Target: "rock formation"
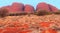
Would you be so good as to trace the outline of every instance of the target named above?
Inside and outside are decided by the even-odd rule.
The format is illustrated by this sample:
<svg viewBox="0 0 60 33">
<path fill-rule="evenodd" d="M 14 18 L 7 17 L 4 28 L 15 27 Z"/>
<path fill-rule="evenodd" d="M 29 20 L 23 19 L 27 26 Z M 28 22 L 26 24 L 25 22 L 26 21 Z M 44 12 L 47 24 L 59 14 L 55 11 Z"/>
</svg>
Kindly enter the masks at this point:
<svg viewBox="0 0 60 33">
<path fill-rule="evenodd" d="M 5 7 L 1 7 L 7 10 L 9 11 L 7 12 L 11 12 L 11 6 L 3 6 Z"/>
<path fill-rule="evenodd" d="M 42 2 L 43 3 L 38 3 L 37 8 L 36 6 L 36 11 L 44 10 L 49 11 L 50 11 L 48 5 L 46 3 Z"/>
<path fill-rule="evenodd" d="M 26 4 L 24 7 L 24 4 L 16 2 L 15 2 L 11 5 L 2 7 L 2 8 L 6 8 L 9 12 L 34 12 L 34 10 L 35 10 L 33 6 Z M 42 3 L 38 3 L 38 5 L 36 7 L 36 11 L 38 11 L 42 10 L 54 12 L 58 11 L 59 10 L 55 7 L 51 5 L 44 2 L 40 2 Z"/>
<path fill-rule="evenodd" d="M 24 4 L 20 3 L 14 2 L 11 7 L 12 7 L 11 10 L 11 11 L 15 12 L 18 11 L 19 12 L 24 10 Z"/>
<path fill-rule="evenodd" d="M 34 7 L 30 5 L 25 5 L 24 11 L 27 12 L 34 12 Z"/>
<path fill-rule="evenodd" d="M 57 11 L 59 10 L 55 7 L 51 5 L 44 2 L 41 3 L 38 3 L 37 8 L 36 6 L 36 11 L 44 10 L 49 11 L 53 11 L 51 12 Z"/>
<path fill-rule="evenodd" d="M 57 10 L 58 12 L 58 8 L 55 7 L 49 4 L 48 4 L 50 11 L 56 12 Z"/>
</svg>

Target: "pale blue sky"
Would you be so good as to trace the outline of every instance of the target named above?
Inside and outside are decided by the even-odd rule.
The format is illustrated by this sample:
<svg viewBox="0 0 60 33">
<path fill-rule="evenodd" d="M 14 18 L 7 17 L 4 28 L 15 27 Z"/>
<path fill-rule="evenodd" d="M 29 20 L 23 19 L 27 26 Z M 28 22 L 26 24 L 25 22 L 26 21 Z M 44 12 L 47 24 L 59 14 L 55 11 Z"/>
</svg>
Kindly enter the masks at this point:
<svg viewBox="0 0 60 33">
<path fill-rule="evenodd" d="M 0 0 L 0 7 L 10 5 L 14 2 L 19 2 L 25 4 L 29 4 L 35 7 L 36 9 L 36 5 L 40 2 L 45 2 L 54 6 L 55 6 L 60 9 L 60 0 Z"/>
</svg>

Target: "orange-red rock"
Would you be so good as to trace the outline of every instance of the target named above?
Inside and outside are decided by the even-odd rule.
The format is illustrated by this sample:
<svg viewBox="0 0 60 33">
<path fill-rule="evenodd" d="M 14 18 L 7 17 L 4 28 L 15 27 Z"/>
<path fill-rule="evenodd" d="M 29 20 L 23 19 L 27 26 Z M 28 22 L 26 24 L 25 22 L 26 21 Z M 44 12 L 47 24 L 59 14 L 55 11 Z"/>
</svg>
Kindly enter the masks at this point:
<svg viewBox="0 0 60 33">
<path fill-rule="evenodd" d="M 34 12 L 34 7 L 30 5 L 28 5 L 28 4 L 24 6 L 24 4 L 16 2 L 15 2 L 10 6 L 5 6 L 1 8 L 5 8 L 10 12 L 25 12 L 23 11 L 28 12 Z M 54 12 L 59 10 L 55 7 L 51 5 L 44 2 L 40 2 L 42 3 L 38 3 L 38 5 L 36 7 L 36 11 L 44 10 L 49 11 L 50 11 Z"/>
<path fill-rule="evenodd" d="M 12 7 L 11 10 L 11 11 L 16 12 L 18 11 L 19 12 L 24 10 L 24 4 L 20 3 L 14 2 L 11 7 Z"/>
<path fill-rule="evenodd" d="M 40 26 L 46 28 L 44 27 L 49 27 L 51 23 L 52 24 L 54 23 L 51 22 L 40 22 Z"/>
<path fill-rule="evenodd" d="M 19 31 L 19 27 L 18 29 L 15 27 L 7 27 L 1 32 L 4 33 L 17 33 Z"/>
<path fill-rule="evenodd" d="M 39 2 L 36 8 L 37 11 L 43 10 L 55 12 L 56 11 L 57 11 L 59 10 L 55 7 L 51 5 L 44 2 L 40 3 Z"/>
<path fill-rule="evenodd" d="M 24 11 L 27 12 L 34 12 L 34 7 L 30 5 L 25 5 Z"/>
<path fill-rule="evenodd" d="M 42 33 L 57 33 L 57 31 L 53 29 L 49 29 L 42 31 Z"/>
<path fill-rule="evenodd" d="M 38 3 L 37 7 L 36 8 L 37 11 L 43 10 L 50 11 L 48 5 L 46 3 L 42 2 L 43 3 Z"/>
<path fill-rule="evenodd" d="M 11 9 L 11 6 L 3 6 L 5 7 L 1 7 L 9 11 L 10 13 Z"/>
<path fill-rule="evenodd" d="M 56 12 L 57 11 L 59 10 L 55 7 L 49 4 L 48 4 L 50 11 Z"/>
<path fill-rule="evenodd" d="M 24 4 L 15 2 L 10 6 L 7 6 L 1 7 L 6 9 L 10 12 L 19 12 L 24 10 Z"/>
</svg>

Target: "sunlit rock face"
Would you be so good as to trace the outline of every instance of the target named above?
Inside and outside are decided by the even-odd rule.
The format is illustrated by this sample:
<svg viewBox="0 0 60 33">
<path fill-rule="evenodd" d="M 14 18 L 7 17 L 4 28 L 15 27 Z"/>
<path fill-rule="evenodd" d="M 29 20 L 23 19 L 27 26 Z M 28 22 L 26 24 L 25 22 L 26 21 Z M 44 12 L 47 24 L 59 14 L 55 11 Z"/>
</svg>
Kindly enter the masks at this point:
<svg viewBox="0 0 60 33">
<path fill-rule="evenodd" d="M 20 3 L 14 2 L 11 7 L 11 11 L 14 12 L 22 12 L 24 9 L 24 4 Z"/>
<path fill-rule="evenodd" d="M 43 3 L 38 3 L 37 8 L 36 6 L 36 11 L 44 10 L 49 11 L 50 11 L 48 5 L 46 3 L 42 2 Z"/>
<path fill-rule="evenodd" d="M 28 4 L 24 5 L 24 4 L 16 2 L 15 2 L 11 5 L 1 7 L 4 8 L 8 10 L 10 12 L 28 12 L 26 13 L 34 12 L 35 11 L 34 7 Z M 59 10 L 55 7 L 51 5 L 44 2 L 40 2 L 42 3 L 38 3 L 38 5 L 36 7 L 36 11 L 38 11 L 42 10 L 54 12 L 58 11 Z"/>
<path fill-rule="evenodd" d="M 7 6 L 1 7 L 6 9 L 10 12 L 23 12 L 24 10 L 24 4 L 15 2 L 10 6 Z"/>
<path fill-rule="evenodd" d="M 4 9 L 8 10 L 9 13 L 11 10 L 11 6 L 4 6 L 0 9 Z"/>
<path fill-rule="evenodd" d="M 48 5 L 50 9 L 50 11 L 55 12 L 59 11 L 57 10 L 59 9 L 49 4 Z"/>
<path fill-rule="evenodd" d="M 34 7 L 30 5 L 26 4 L 28 5 L 25 5 L 24 10 L 25 12 L 29 13 L 30 12 L 34 12 Z"/>
<path fill-rule="evenodd" d="M 38 5 L 36 7 L 36 11 L 44 10 L 47 11 L 52 11 L 53 12 L 59 10 L 57 8 L 51 5 L 44 2 L 40 2 L 42 3 L 38 3 Z"/>
</svg>

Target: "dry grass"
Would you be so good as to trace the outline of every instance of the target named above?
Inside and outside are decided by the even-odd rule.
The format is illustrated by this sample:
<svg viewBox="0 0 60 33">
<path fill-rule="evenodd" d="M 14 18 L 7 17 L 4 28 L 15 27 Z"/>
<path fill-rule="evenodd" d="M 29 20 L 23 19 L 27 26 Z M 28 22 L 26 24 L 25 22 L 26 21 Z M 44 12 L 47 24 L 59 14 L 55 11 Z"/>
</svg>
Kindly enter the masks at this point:
<svg viewBox="0 0 60 33">
<path fill-rule="evenodd" d="M 54 24 L 57 24 L 55 26 L 59 27 L 60 28 L 60 15 L 55 15 L 55 14 L 52 14 L 52 15 L 44 15 L 44 16 L 30 15 L 30 16 L 29 15 L 22 15 L 22 16 L 7 16 L 3 18 L 0 18 L 0 27 L 4 28 L 4 27 L 11 27 L 12 26 L 14 27 L 15 24 L 14 23 L 17 23 L 16 25 L 18 26 L 20 26 L 20 25 L 28 24 L 29 27 L 28 29 L 32 29 L 37 31 L 38 30 L 37 27 L 41 28 L 39 26 L 39 24 L 40 22 L 54 22 L 54 24 L 51 25 L 50 28 L 55 28 L 53 27 Z M 13 24 L 14 24 L 14 25 Z M 36 29 L 37 29 L 37 30 Z"/>
</svg>

